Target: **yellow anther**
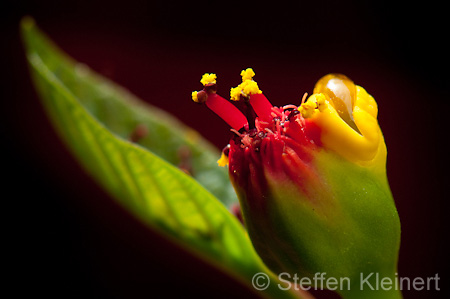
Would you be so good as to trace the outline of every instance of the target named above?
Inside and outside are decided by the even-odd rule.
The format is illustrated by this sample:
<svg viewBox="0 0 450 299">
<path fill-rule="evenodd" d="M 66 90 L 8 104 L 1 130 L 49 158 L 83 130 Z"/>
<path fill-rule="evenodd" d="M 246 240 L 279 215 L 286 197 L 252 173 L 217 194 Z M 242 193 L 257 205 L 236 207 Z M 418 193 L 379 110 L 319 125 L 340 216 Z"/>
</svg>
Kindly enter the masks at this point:
<svg viewBox="0 0 450 299">
<path fill-rule="evenodd" d="M 216 74 L 212 73 L 205 73 L 200 81 L 204 86 L 208 84 L 216 84 L 216 80 L 217 78 Z"/>
<path fill-rule="evenodd" d="M 251 80 L 247 80 L 240 85 L 242 85 L 242 89 L 244 93 L 244 94 L 248 95 L 255 94 L 261 94 L 262 92 L 259 88 L 256 82 Z"/>
<path fill-rule="evenodd" d="M 317 107 L 317 103 L 315 99 L 316 98 L 311 97 L 297 109 L 299 110 L 299 111 L 303 117 L 304 118 L 309 118 L 314 114 L 315 110 Z"/>
<path fill-rule="evenodd" d="M 247 68 L 246 70 L 242 70 L 240 75 L 242 76 L 242 82 L 246 81 L 247 80 L 252 80 L 253 76 L 255 76 L 255 73 L 252 68 Z"/>
<path fill-rule="evenodd" d="M 228 155 L 227 157 L 223 152 L 222 152 L 221 156 L 219 160 L 217 162 L 220 167 L 224 167 L 228 165 L 229 161 Z"/>
<path fill-rule="evenodd" d="M 253 70 L 254 69 L 248 68 L 246 70 L 242 70 L 241 74 L 242 78 L 242 83 L 240 84 L 236 87 L 235 88 L 231 88 L 230 93 L 231 100 L 235 101 L 239 101 L 241 95 L 245 97 L 248 97 L 253 94 L 261 94 L 262 92 L 259 88 L 257 83 L 254 81 L 252 79 L 255 74 Z"/>
<path fill-rule="evenodd" d="M 241 93 L 242 89 L 241 91 L 240 85 L 234 88 L 231 88 L 230 93 L 231 100 L 235 101 L 239 101 Z"/>
<path fill-rule="evenodd" d="M 198 92 L 197 91 L 193 91 L 191 95 L 192 97 L 192 99 L 193 101 L 198 103 L 198 97 L 197 96 Z"/>
</svg>

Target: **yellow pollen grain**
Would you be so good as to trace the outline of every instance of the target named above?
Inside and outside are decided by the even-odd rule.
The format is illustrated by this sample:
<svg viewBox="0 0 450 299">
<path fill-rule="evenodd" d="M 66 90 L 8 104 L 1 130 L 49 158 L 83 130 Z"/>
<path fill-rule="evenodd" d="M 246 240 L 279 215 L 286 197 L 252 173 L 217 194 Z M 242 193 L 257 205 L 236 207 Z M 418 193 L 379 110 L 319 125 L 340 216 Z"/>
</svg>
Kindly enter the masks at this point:
<svg viewBox="0 0 450 299">
<path fill-rule="evenodd" d="M 231 88 L 230 93 L 231 100 L 235 101 L 239 101 L 241 93 L 242 89 L 241 91 L 240 85 L 234 88 Z"/>
<path fill-rule="evenodd" d="M 231 100 L 235 101 L 239 101 L 241 96 L 248 97 L 253 94 L 261 94 L 262 92 L 259 88 L 257 83 L 252 79 L 255 74 L 255 73 L 252 68 L 247 68 L 246 70 L 242 70 L 240 75 L 242 76 L 242 83 L 237 86 L 238 87 L 232 88 L 231 88 L 230 92 L 230 96 Z"/>
<path fill-rule="evenodd" d="M 216 74 L 212 73 L 205 73 L 202 77 L 200 81 L 204 86 L 208 84 L 216 84 L 216 80 L 217 78 Z"/>
<path fill-rule="evenodd" d="M 246 70 L 242 70 L 240 75 L 242 76 L 242 82 L 246 81 L 247 80 L 252 80 L 252 79 L 255 75 L 255 73 L 252 68 L 247 68 Z"/>
<path fill-rule="evenodd" d="M 318 110 L 319 112 L 323 112 L 327 107 L 326 98 L 324 94 L 320 93 L 318 94 L 312 94 L 305 103 L 302 99 L 302 103 L 298 109 L 304 118 L 308 118 L 312 117 L 314 113 Z"/>
<path fill-rule="evenodd" d="M 247 80 L 240 85 L 243 85 L 242 88 L 244 94 L 248 95 L 255 94 L 261 94 L 262 92 L 259 88 L 256 82 L 251 80 Z"/>
<path fill-rule="evenodd" d="M 192 99 L 193 101 L 198 103 L 198 97 L 197 96 L 198 92 L 197 91 L 193 91 L 191 95 L 192 97 Z"/>
<path fill-rule="evenodd" d="M 301 114 L 303 117 L 304 118 L 309 118 L 314 114 L 314 110 L 317 108 L 317 104 L 315 100 L 310 98 L 309 100 L 302 104 L 301 105 L 298 109 Z"/>
<path fill-rule="evenodd" d="M 227 157 L 224 153 L 222 153 L 220 158 L 217 162 L 220 167 L 224 167 L 228 165 L 229 161 L 228 155 Z"/>
</svg>

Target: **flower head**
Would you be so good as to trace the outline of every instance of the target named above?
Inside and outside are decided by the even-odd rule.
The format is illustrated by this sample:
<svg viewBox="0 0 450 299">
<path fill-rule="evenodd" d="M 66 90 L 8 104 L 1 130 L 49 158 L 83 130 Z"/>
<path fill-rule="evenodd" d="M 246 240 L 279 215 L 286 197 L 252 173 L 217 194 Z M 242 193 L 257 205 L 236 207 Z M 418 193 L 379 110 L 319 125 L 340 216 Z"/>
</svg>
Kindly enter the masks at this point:
<svg viewBox="0 0 450 299">
<path fill-rule="evenodd" d="M 255 73 L 250 67 L 241 72 L 242 82 L 237 87 L 231 88 L 230 97 L 232 101 L 241 101 L 245 103 L 245 111 L 241 111 L 223 98 L 217 95 L 216 74 L 204 74 L 201 81 L 205 87 L 202 91 L 192 91 L 193 101 L 201 103 L 206 102 L 207 106 L 226 121 L 237 133 L 238 138 L 233 138 L 233 143 L 240 143 L 241 147 L 247 151 L 260 152 L 260 148 L 272 139 L 278 141 L 283 140 L 285 147 L 296 143 L 301 146 L 303 152 L 313 149 L 317 151 L 323 150 L 332 151 L 353 162 L 367 166 L 377 164 L 384 167 L 386 153 L 384 149 L 384 142 L 377 120 L 377 105 L 374 99 L 361 87 L 356 85 L 346 76 L 338 74 L 329 74 L 320 79 L 314 89 L 314 93 L 308 98 L 304 96 L 302 102 L 298 107 L 294 105 L 287 105 L 283 107 L 273 107 L 259 88 L 257 82 L 253 80 Z"/>
<path fill-rule="evenodd" d="M 395 272 L 399 245 L 400 227 L 397 212 L 388 185 L 385 171 L 386 147 L 377 119 L 377 103 L 362 87 L 356 85 L 346 76 L 338 74 L 328 74 L 318 81 L 311 96 L 305 94 L 300 105 L 272 106 L 253 79 L 256 73 L 250 68 L 241 72 L 242 83 L 230 91 L 232 101 L 242 101 L 245 108 L 241 111 L 224 99 L 223 110 L 217 111 L 218 105 L 211 105 L 208 101 L 217 101 L 216 84 L 208 85 L 199 93 L 209 107 L 229 123 L 234 133 L 219 162 L 221 166 L 229 164 L 229 175 L 239 197 L 246 226 L 255 248 L 268 266 L 276 272 L 289 272 L 311 277 L 318 272 L 326 272 L 335 277 L 353 277 L 356 284 L 360 273 L 371 271 L 393 276 Z"/>
</svg>

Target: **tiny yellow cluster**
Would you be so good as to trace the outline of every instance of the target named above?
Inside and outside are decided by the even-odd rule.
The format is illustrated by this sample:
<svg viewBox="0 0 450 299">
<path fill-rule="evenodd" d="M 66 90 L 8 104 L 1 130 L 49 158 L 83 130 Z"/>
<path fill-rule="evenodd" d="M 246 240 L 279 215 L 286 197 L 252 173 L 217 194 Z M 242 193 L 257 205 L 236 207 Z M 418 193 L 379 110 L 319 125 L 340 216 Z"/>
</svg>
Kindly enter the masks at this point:
<svg viewBox="0 0 450 299">
<path fill-rule="evenodd" d="M 240 96 L 242 95 L 246 97 L 250 96 L 252 94 L 261 94 L 262 92 L 259 88 L 257 84 L 253 79 L 255 75 L 255 73 L 252 68 L 247 68 L 246 70 L 242 70 L 241 74 L 240 74 L 242 78 L 242 83 L 237 86 L 238 87 L 232 88 L 231 87 L 230 94 L 231 100 L 235 101 L 239 101 L 240 100 Z"/>
<path fill-rule="evenodd" d="M 204 86 L 208 84 L 216 84 L 217 75 L 213 73 L 205 73 L 202 77 L 200 81 Z"/>
<path fill-rule="evenodd" d="M 229 161 L 228 155 L 227 157 L 223 152 L 222 152 L 221 156 L 219 160 L 217 162 L 220 167 L 224 167 L 228 165 Z"/>
<path fill-rule="evenodd" d="M 198 92 L 197 91 L 193 91 L 191 95 L 192 97 L 192 99 L 193 101 L 198 103 L 198 95 L 197 97 Z"/>
<path fill-rule="evenodd" d="M 255 73 L 252 68 L 247 68 L 246 70 L 242 70 L 240 76 L 241 74 L 242 80 L 243 82 L 247 80 L 252 80 L 252 79 L 255 75 Z"/>
<path fill-rule="evenodd" d="M 326 100 L 325 96 L 321 93 L 317 94 L 315 94 L 308 98 L 306 102 L 301 104 L 301 105 L 298 109 L 301 114 L 304 118 L 309 118 L 313 116 L 313 115 L 317 110 L 321 112 L 325 109 L 326 105 Z"/>
</svg>

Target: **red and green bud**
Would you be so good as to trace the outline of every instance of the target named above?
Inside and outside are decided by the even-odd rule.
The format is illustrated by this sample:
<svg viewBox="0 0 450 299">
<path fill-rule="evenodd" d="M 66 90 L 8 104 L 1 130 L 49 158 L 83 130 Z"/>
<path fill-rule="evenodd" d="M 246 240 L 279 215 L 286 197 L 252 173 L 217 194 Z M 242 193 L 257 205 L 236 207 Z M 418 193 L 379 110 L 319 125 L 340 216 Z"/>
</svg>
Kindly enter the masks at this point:
<svg viewBox="0 0 450 299">
<path fill-rule="evenodd" d="M 232 111 L 239 122 L 231 121 L 229 116 L 223 117 L 233 128 L 234 135 L 218 164 L 225 165 L 228 161 L 230 177 L 238 195 L 246 227 L 256 250 L 268 267 L 276 273 L 285 272 L 311 278 L 319 272 L 335 278 L 348 277 L 352 283 L 349 290 L 345 289 L 339 292 L 346 298 L 356 297 L 395 298 L 402 297 L 398 291 L 372 291 L 368 285 L 361 286 L 361 279 L 378 272 L 378 277 L 387 277 L 395 281 L 400 237 L 400 224 L 398 214 L 389 187 L 385 171 L 386 157 L 386 147 L 377 119 L 377 105 L 373 98 L 362 88 L 343 75 L 331 74 L 324 77 L 316 84 L 313 94 L 307 100 L 305 95 L 300 106 L 273 107 L 253 80 L 254 70 L 248 69 L 241 73 L 243 83 L 230 91 L 232 100 L 245 102 L 246 112 Z M 209 94 L 207 83 L 203 92 Z M 368 283 L 375 284 L 369 278 Z M 206 99 L 207 106 L 210 95 Z"/>
</svg>

